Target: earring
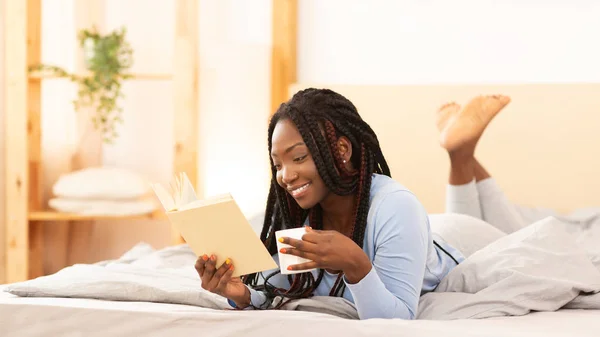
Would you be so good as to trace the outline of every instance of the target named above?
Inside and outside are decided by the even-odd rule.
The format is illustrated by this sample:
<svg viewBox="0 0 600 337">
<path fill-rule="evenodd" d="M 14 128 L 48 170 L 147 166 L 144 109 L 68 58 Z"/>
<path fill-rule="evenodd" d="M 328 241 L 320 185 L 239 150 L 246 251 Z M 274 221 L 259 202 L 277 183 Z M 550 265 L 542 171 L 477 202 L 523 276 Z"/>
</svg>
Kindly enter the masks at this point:
<svg viewBox="0 0 600 337">
<path fill-rule="evenodd" d="M 343 163 L 346 163 L 346 160 L 343 160 Z"/>
</svg>

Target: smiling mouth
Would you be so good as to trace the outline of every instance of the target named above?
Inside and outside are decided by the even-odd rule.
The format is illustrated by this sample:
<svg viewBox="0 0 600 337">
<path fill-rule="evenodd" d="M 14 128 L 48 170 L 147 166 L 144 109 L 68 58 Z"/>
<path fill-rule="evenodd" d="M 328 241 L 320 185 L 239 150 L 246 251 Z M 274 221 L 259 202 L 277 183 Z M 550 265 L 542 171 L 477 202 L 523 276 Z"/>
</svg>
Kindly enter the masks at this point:
<svg viewBox="0 0 600 337">
<path fill-rule="evenodd" d="M 288 189 L 288 192 L 295 198 L 302 197 L 300 196 L 304 195 L 310 185 L 310 183 L 307 183 L 303 185 L 293 189 Z"/>
</svg>

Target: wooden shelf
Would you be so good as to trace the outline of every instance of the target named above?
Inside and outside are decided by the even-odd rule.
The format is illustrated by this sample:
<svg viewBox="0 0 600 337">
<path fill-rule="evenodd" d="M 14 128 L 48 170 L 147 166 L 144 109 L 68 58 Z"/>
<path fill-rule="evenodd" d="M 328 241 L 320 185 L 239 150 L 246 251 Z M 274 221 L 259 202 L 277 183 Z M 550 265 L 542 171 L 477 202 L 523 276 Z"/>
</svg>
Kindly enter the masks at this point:
<svg viewBox="0 0 600 337">
<path fill-rule="evenodd" d="M 153 74 L 132 73 L 127 75 L 130 75 L 134 77 L 126 80 L 130 80 L 128 81 L 135 80 L 152 80 L 161 81 L 172 80 L 173 76 L 174 75 L 165 73 L 163 74 L 159 73 Z M 52 74 L 36 73 L 32 73 L 28 75 L 30 81 L 38 81 L 46 79 L 65 79 L 59 77 Z M 81 74 L 82 76 L 85 74 Z"/>
<path fill-rule="evenodd" d="M 131 220 L 167 220 L 165 212 L 161 209 L 150 214 L 131 216 L 87 216 L 57 212 L 46 208 L 42 201 L 44 182 L 44 164 L 42 158 L 42 85 L 44 80 L 70 80 L 53 75 L 50 71 L 28 72 L 29 66 L 42 63 L 42 0 L 6 1 L 2 14 L 9 19 L 4 26 L 5 53 L 1 67 L 5 68 L 5 76 L 0 82 L 6 82 L 3 88 L 5 110 L 11 112 L 6 115 L 4 123 L 6 127 L 0 134 L 6 145 L 6 158 L 1 164 L 6 166 L 5 184 L 0 187 L 0 193 L 7 202 L 4 214 L 0 214 L 0 284 L 19 282 L 44 275 L 44 258 L 47 254 L 51 260 L 76 257 L 79 253 L 73 243 L 86 244 L 93 239 L 90 226 L 65 226 L 53 234 L 53 247 L 60 248 L 62 252 L 45 251 L 44 222 L 58 221 Z M 193 185 L 202 188 L 203 184 L 197 177 L 198 129 L 198 0 L 175 0 L 174 30 L 175 42 L 173 46 L 173 69 L 162 72 L 149 70 L 140 72 L 130 69 L 131 81 L 172 81 L 173 89 L 175 150 L 172 166 L 175 172 L 187 172 Z M 75 31 L 93 26 L 102 31 L 105 26 L 105 0 L 88 0 L 84 1 L 73 1 L 73 27 Z M 178 244 L 183 242 L 179 233 L 171 226 L 171 243 Z M 74 169 L 97 165 L 94 158 L 88 161 L 85 157 Z M 82 62 L 76 62 L 74 72 L 84 75 L 89 73 Z M 93 148 L 94 144 L 81 144 L 78 154 L 85 153 Z M 126 238 L 136 243 L 137 238 Z M 80 253 L 88 252 L 82 248 Z"/>
<path fill-rule="evenodd" d="M 167 218 L 163 210 L 157 210 L 152 213 L 141 215 L 113 216 L 90 216 L 75 214 L 57 212 L 52 210 L 43 210 L 41 211 L 33 211 L 29 212 L 28 219 L 31 221 L 81 221 L 104 220 L 144 220 L 167 219 Z"/>
</svg>

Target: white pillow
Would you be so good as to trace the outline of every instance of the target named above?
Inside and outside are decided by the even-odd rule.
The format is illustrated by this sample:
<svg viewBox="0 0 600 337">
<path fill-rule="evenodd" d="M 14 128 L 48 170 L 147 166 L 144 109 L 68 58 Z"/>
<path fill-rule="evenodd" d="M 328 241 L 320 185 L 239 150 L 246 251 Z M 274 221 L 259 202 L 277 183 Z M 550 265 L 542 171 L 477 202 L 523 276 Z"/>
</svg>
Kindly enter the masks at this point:
<svg viewBox="0 0 600 337">
<path fill-rule="evenodd" d="M 61 198 L 80 199 L 101 199 L 105 200 L 118 199 L 128 199 L 137 198 L 146 195 L 149 191 L 149 182 L 145 180 L 142 176 L 129 170 L 117 168 L 105 167 L 93 167 L 72 172 L 68 174 L 62 175 L 54 185 L 53 190 L 54 195 Z"/>
<path fill-rule="evenodd" d="M 77 214 L 91 216 L 119 216 L 142 215 L 153 212 L 157 208 L 156 204 L 150 201 L 138 200 L 129 201 L 123 200 L 84 200 L 61 198 L 54 198 L 49 200 L 49 206 L 54 209 L 60 212 Z"/>
<path fill-rule="evenodd" d="M 491 243 L 507 235 L 490 224 L 484 221 L 474 217 L 462 214 L 447 213 L 441 214 L 429 214 L 430 223 L 430 227 L 433 234 L 441 237 L 446 242 L 461 252 L 465 257 L 469 257 L 475 252 L 481 249 Z"/>
</svg>

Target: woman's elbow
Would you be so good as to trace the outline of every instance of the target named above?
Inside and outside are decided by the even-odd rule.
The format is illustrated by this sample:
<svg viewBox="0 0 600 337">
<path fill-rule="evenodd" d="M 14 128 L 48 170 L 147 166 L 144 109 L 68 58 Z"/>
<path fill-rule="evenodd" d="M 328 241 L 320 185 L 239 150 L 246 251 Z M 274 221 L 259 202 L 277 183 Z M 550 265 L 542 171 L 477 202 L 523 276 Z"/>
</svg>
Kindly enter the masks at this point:
<svg viewBox="0 0 600 337">
<path fill-rule="evenodd" d="M 391 319 L 412 320 L 416 319 L 416 313 L 415 315 L 416 310 L 411 310 L 407 308 L 404 304 L 398 304 L 395 309 L 391 310 L 383 310 L 379 312 L 362 312 L 364 313 L 359 312 L 359 320 L 374 319 Z"/>
<path fill-rule="evenodd" d="M 416 317 L 415 313 L 411 310 L 406 309 L 404 310 L 400 309 L 402 310 L 398 310 L 398 311 L 393 318 L 405 320 L 412 320 L 416 319 Z"/>
<path fill-rule="evenodd" d="M 416 317 L 417 308 L 418 302 L 413 306 L 410 305 L 400 299 L 398 299 L 395 304 L 395 310 L 393 311 L 394 315 L 395 316 L 391 318 L 395 318 L 405 320 L 414 320 Z"/>
</svg>

